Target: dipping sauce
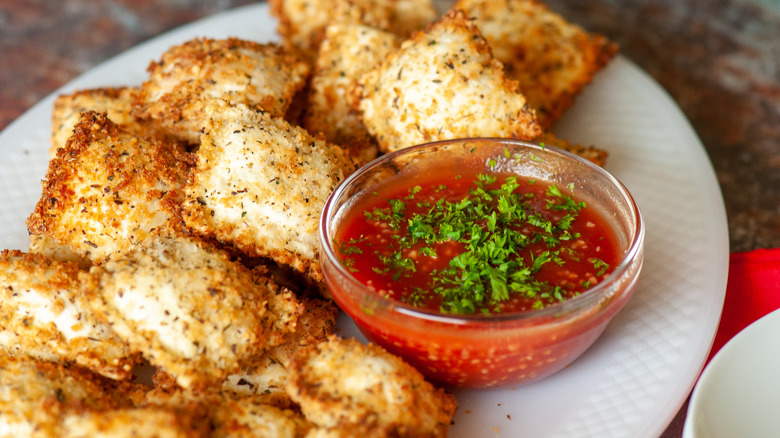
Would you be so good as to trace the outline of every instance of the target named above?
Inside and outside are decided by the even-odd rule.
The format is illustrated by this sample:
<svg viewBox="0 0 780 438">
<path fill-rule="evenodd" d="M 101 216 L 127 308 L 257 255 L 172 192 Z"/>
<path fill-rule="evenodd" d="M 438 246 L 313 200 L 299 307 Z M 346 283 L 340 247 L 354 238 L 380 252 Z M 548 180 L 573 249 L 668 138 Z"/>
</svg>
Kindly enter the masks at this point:
<svg viewBox="0 0 780 438">
<path fill-rule="evenodd" d="M 446 172 L 387 187 L 355 205 L 344 219 L 344 225 L 336 237 L 336 247 L 341 262 L 354 277 L 378 294 L 425 310 L 450 314 L 502 314 L 539 309 L 578 295 L 607 277 L 619 262 L 613 233 L 600 215 L 572 196 L 566 188 L 508 174 L 480 173 L 473 169 L 468 172 Z"/>
<path fill-rule="evenodd" d="M 461 139 L 416 146 L 387 154 L 355 172 L 336 189 L 324 207 L 319 230 L 323 275 L 332 297 L 368 339 L 404 359 L 433 381 L 449 386 L 482 388 L 533 383 L 566 367 L 592 345 L 634 292 L 643 261 L 644 226 L 638 208 L 625 187 L 601 168 L 556 149 L 510 139 Z"/>
</svg>

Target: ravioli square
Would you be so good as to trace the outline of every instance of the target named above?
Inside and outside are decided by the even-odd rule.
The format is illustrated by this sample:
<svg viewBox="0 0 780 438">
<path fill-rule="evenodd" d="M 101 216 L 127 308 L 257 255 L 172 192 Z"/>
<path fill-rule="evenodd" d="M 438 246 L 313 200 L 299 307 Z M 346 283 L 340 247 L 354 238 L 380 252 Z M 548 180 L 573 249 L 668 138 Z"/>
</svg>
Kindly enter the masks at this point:
<svg viewBox="0 0 780 438">
<path fill-rule="evenodd" d="M 165 130 L 153 121 L 144 121 L 136 120 L 132 115 L 134 96 L 138 89 L 131 87 L 81 89 L 73 93 L 59 95 L 52 106 L 52 130 L 50 154 L 53 159 L 56 155 L 57 149 L 64 148 L 67 141 L 73 133 L 73 129 L 80 119 L 81 113 L 92 111 L 100 113 L 107 113 L 108 118 L 128 132 L 140 137 L 174 141 L 175 139 L 167 135 Z"/>
<path fill-rule="evenodd" d="M 196 233 L 234 247 L 248 256 L 262 256 L 291 267 L 316 282 L 322 281 L 317 234 L 320 214 L 329 195 L 344 178 L 356 169 L 356 164 L 344 150 L 310 134 L 302 128 L 243 105 L 230 105 L 225 102 L 214 102 L 207 111 L 208 118 L 197 154 L 197 163 L 187 183 L 182 209 L 185 223 Z"/>
<path fill-rule="evenodd" d="M 104 113 L 86 112 L 81 117 L 67 143 L 49 163 L 47 173 L 42 183 L 43 193 L 26 223 L 30 234 L 46 235 L 58 244 L 67 246 L 78 256 L 99 263 L 107 260 L 112 254 L 129 249 L 146 239 L 154 232 L 163 229 L 173 230 L 178 224 L 176 210 L 169 207 L 174 188 L 183 186 L 192 157 L 172 145 L 137 137 L 123 130 Z"/>
<path fill-rule="evenodd" d="M 218 384 L 270 348 L 282 342 L 287 335 L 295 330 L 302 306 L 293 294 L 265 278 L 256 276 L 247 268 L 231 259 L 228 254 L 196 238 L 159 236 L 99 266 L 93 266 L 88 274 L 82 274 L 82 292 L 95 312 L 111 324 L 115 331 L 154 365 L 173 375 L 180 387 L 197 390 Z"/>
<path fill-rule="evenodd" d="M 365 163 L 377 157 L 377 148 L 357 114 L 350 105 L 349 94 L 361 76 L 399 47 L 401 40 L 394 34 L 364 25 L 343 23 L 331 25 L 327 27 L 316 61 L 314 73 L 312 77 L 304 119 L 304 127 L 311 133 L 322 133 L 329 142 L 342 146 L 361 163 Z"/>
<path fill-rule="evenodd" d="M 380 150 L 388 152 L 431 141 L 472 137 L 499 137 L 532 140 L 542 133 L 534 113 L 528 105 L 516 82 L 505 78 L 502 64 L 494 58 L 489 46 L 472 21 L 462 11 L 454 10 L 423 32 L 417 33 L 381 64 L 362 76 L 355 98 L 364 124 L 371 135 L 377 140 Z"/>
<path fill-rule="evenodd" d="M 436 18 L 437 12 L 431 0 L 321 0 L 317 1 L 303 0 L 270 0 L 271 12 L 279 21 L 277 32 L 281 35 L 284 46 L 301 52 L 307 60 L 315 59 L 327 26 L 334 24 L 360 24 L 391 32 L 402 38 L 408 37 L 415 31 L 421 30 Z"/>
<path fill-rule="evenodd" d="M 508 77 L 518 82 L 521 90 L 527 98 L 530 106 L 536 110 L 539 122 L 544 129 L 550 128 L 573 103 L 575 98 L 592 79 L 595 74 L 604 67 L 617 51 L 617 46 L 602 35 L 588 32 L 581 27 L 568 21 L 538 0 L 459 0 L 452 7 L 466 12 L 474 21 L 490 45 L 496 58 L 505 65 Z"/>
<path fill-rule="evenodd" d="M 114 379 L 129 379 L 135 364 L 140 362 L 140 355 L 115 333 L 109 325 L 98 318 L 79 291 L 79 267 L 75 264 L 50 260 L 43 255 L 26 253 L 16 250 L 4 250 L 0 255 L 0 349 L 15 357 L 36 359 L 80 365 L 104 376 Z"/>
<path fill-rule="evenodd" d="M 305 86 L 309 73 L 308 65 L 283 49 L 276 43 L 262 43 L 234 38 L 220 39 L 198 38 L 170 48 L 163 54 L 160 60 L 149 64 L 149 79 L 143 83 L 135 97 L 133 115 L 142 120 L 152 119 L 158 122 L 173 136 L 191 144 L 197 144 L 205 119 L 204 109 L 210 100 L 219 99 L 260 109 L 276 116 L 283 116 L 297 91 Z"/>
</svg>

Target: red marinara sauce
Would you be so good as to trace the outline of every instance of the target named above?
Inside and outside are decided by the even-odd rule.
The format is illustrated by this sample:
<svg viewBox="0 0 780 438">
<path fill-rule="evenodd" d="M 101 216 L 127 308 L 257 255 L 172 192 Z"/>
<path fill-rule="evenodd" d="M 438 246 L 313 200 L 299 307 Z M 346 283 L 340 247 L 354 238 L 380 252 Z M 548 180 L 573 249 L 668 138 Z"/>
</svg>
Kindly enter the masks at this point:
<svg viewBox="0 0 780 438">
<path fill-rule="evenodd" d="M 425 177 L 403 184 L 383 187 L 383 191 L 367 197 L 350 209 L 336 238 L 337 251 L 341 262 L 355 278 L 380 295 L 428 311 L 449 314 L 506 314 L 542 308 L 578 295 L 607 277 L 620 261 L 612 230 L 598 213 L 574 198 L 568 188 L 507 174 L 466 171 L 450 171 Z"/>
</svg>

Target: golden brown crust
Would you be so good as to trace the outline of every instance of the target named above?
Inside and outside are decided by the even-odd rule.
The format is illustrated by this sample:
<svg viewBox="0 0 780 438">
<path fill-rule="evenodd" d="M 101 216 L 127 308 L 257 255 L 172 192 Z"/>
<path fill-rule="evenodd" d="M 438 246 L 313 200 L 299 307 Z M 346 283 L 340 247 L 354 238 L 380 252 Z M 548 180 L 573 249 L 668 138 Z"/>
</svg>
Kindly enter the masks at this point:
<svg viewBox="0 0 780 438">
<path fill-rule="evenodd" d="M 106 410 L 93 410 L 65 414 L 62 421 L 61 430 L 57 436 L 64 438 L 126 438 L 149 437 L 174 438 L 207 438 L 212 436 L 207 406 L 197 403 L 191 402 L 178 406 L 168 406 L 150 405 L 142 407 L 130 407 Z"/>
<path fill-rule="evenodd" d="M 521 90 L 527 98 L 530 106 L 536 110 L 540 125 L 547 130 L 572 104 L 575 97 L 592 78 L 617 52 L 617 46 L 602 35 L 587 32 L 577 25 L 567 22 L 564 18 L 548 9 L 542 2 L 535 0 L 459 0 L 451 8 L 463 10 L 470 16 L 475 18 L 475 22 L 491 46 L 497 59 L 505 65 L 508 77 L 518 81 Z"/>
<path fill-rule="evenodd" d="M 166 209 L 163 201 L 174 188 L 182 185 L 189 165 L 187 155 L 168 145 L 139 138 L 124 131 L 104 114 L 88 112 L 83 114 L 65 148 L 59 150 L 56 158 L 50 161 L 41 197 L 27 221 L 28 231 L 32 234 L 45 234 L 58 243 L 70 247 L 76 255 L 98 262 L 105 261 L 114 253 L 132 248 L 155 232 L 173 227 L 176 219 L 173 212 Z"/>
<path fill-rule="evenodd" d="M 59 362 L 79 364 L 107 377 L 118 379 L 130 379 L 133 366 L 140 361 L 140 355 L 132 350 L 108 325 L 98 319 L 79 292 L 78 275 L 80 271 L 76 264 L 52 261 L 41 255 L 30 254 L 15 250 L 4 250 L 0 255 L 0 349 L 15 357 L 28 357 Z"/>
<path fill-rule="evenodd" d="M 360 87 L 356 89 L 358 105 L 364 123 L 383 151 L 392 151 L 426 142 L 456 138 L 481 137 L 501 137 L 531 140 L 541 133 L 533 112 L 527 105 L 515 82 L 505 78 L 501 64 L 493 58 L 490 48 L 475 25 L 460 10 L 449 13 L 425 32 L 418 33 L 403 43 L 400 50 L 390 55 L 386 61 L 362 77 Z"/>
<path fill-rule="evenodd" d="M 118 87 L 114 88 L 100 88 L 80 90 L 70 94 L 57 96 L 52 109 L 52 132 L 50 154 L 53 159 L 56 155 L 57 150 L 64 147 L 68 139 L 73 133 L 73 128 L 80 119 L 81 112 L 94 111 L 100 113 L 107 113 L 109 119 L 121 126 L 126 131 L 139 137 L 173 142 L 174 138 L 167 135 L 164 129 L 152 121 L 138 121 L 131 114 L 136 88 L 128 87 Z"/>
<path fill-rule="evenodd" d="M 287 384 L 287 391 L 298 404 L 308 420 L 325 429 L 361 428 L 371 436 L 443 437 L 447 435 L 456 407 L 455 397 L 429 384 L 418 371 L 395 356 L 372 344 L 364 345 L 353 339 L 347 340 L 333 336 L 329 340 L 303 349 L 297 354 Z"/>
<path fill-rule="evenodd" d="M 281 408 L 263 403 L 251 398 L 243 399 L 222 399 L 211 412 L 211 418 L 213 427 L 212 438 L 253 438 L 257 437 L 280 438 L 304 438 L 312 426 L 300 413 L 290 409 Z"/>
<path fill-rule="evenodd" d="M 0 424 L 9 436 L 44 437 L 48 438 L 61 436 L 60 424 L 65 415 L 93 411 L 121 408 L 128 405 L 127 401 L 104 379 L 75 367 L 68 367 L 58 364 L 34 360 L 15 360 L 0 353 Z"/>
<path fill-rule="evenodd" d="M 359 117 L 351 107 L 348 97 L 350 90 L 355 87 L 359 78 L 400 46 L 400 39 L 391 33 L 367 26 L 346 23 L 327 26 L 315 65 L 315 72 L 312 77 L 303 126 L 312 133 L 322 133 L 329 142 L 343 146 L 359 162 L 364 164 L 377 157 L 377 148 Z"/>
<path fill-rule="evenodd" d="M 277 287 L 269 281 L 262 282 L 243 266 L 230 260 L 226 254 L 192 238 L 171 238 L 161 236 L 150 240 L 81 276 L 83 292 L 96 312 L 112 324 L 113 329 L 153 364 L 172 374 L 181 387 L 198 389 L 219 383 L 271 347 L 281 342 L 288 333 L 294 330 L 302 307 L 292 294 Z"/>
<path fill-rule="evenodd" d="M 30 240 L 29 252 L 33 254 L 40 254 L 51 260 L 63 262 L 74 263 L 78 265 L 80 269 L 88 269 L 92 264 L 90 260 L 78 255 L 67 245 L 60 244 L 50 237 L 46 235 L 33 234 L 29 236 Z"/>
<path fill-rule="evenodd" d="M 214 101 L 207 111 L 208 119 L 197 154 L 198 162 L 188 181 L 183 209 L 185 222 L 198 234 L 235 247 L 249 256 L 262 256 L 290 266 L 317 282 L 322 281 L 317 234 L 320 213 L 330 193 L 357 166 L 344 150 L 310 135 L 306 130 L 242 105 L 230 105 L 224 102 Z"/>
<path fill-rule="evenodd" d="M 176 137 L 197 145 L 205 119 L 204 110 L 211 99 L 223 99 L 235 104 L 241 103 L 280 117 L 284 115 L 297 91 L 304 87 L 309 71 L 308 65 L 282 50 L 277 44 L 270 43 L 264 44 L 235 38 L 219 39 L 198 38 L 171 48 L 163 54 L 160 61 L 151 63 L 148 69 L 150 78 L 143 83 L 135 98 L 133 115 L 142 120 L 153 119 Z"/>
<path fill-rule="evenodd" d="M 395 33 L 398 37 L 406 38 L 414 31 L 421 29 L 436 18 L 437 12 L 430 0 L 321 0 L 317 1 L 301 0 L 270 0 L 271 12 L 279 21 L 277 31 L 282 38 L 284 46 L 290 49 L 299 51 L 307 59 L 313 62 L 315 58 L 327 26 L 336 23 L 360 24 Z"/>
</svg>

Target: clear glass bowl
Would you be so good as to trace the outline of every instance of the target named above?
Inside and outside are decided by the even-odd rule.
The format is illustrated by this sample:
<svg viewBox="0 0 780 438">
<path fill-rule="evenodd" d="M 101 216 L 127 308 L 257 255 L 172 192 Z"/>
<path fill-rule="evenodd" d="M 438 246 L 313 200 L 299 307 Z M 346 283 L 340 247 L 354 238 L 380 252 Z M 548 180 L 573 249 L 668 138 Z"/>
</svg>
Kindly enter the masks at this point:
<svg viewBox="0 0 780 438">
<path fill-rule="evenodd" d="M 320 224 L 321 260 L 325 281 L 335 301 L 352 319 L 368 339 L 403 358 L 432 380 L 448 386 L 476 387 L 517 386 L 539 380 L 569 365 L 595 342 L 610 321 L 629 299 L 634 291 L 643 264 L 644 226 L 639 209 L 627 189 L 605 170 L 581 158 L 558 149 L 516 140 L 481 138 L 437 142 L 403 149 L 380 157 L 352 174 L 334 191 L 325 205 Z M 600 212 L 613 228 L 622 261 L 606 279 L 576 297 L 537 310 L 497 315 L 452 315 L 426 311 L 380 296 L 354 278 L 339 261 L 334 240 L 346 212 L 366 196 L 373 196 L 379 187 L 452 166 L 458 169 L 474 166 L 490 173 L 491 167 L 563 186 L 573 185 L 576 196 Z"/>
</svg>

